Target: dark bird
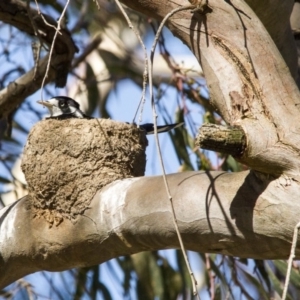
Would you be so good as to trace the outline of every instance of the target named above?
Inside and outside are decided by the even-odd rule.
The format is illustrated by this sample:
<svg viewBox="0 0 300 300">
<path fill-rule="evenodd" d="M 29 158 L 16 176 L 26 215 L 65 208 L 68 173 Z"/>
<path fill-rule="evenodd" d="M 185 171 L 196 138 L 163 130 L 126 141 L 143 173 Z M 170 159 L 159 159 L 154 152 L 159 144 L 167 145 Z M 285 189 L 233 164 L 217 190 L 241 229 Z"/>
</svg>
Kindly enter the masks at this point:
<svg viewBox="0 0 300 300">
<path fill-rule="evenodd" d="M 173 129 L 183 125 L 184 123 L 182 122 L 180 123 L 176 123 L 172 124 L 162 125 L 157 126 L 157 132 L 160 133 L 167 132 Z M 141 124 L 140 127 L 141 129 L 145 130 L 147 135 L 154 134 L 154 124 L 152 123 L 144 123 L 146 124 Z"/>
<path fill-rule="evenodd" d="M 76 118 L 80 118 L 93 119 L 90 117 L 85 114 L 80 110 L 80 106 L 78 102 L 71 98 L 64 96 L 58 96 L 50 99 L 46 101 L 38 101 L 36 102 L 48 108 L 50 114 L 49 118 L 60 119 Z M 185 123 L 181 122 L 182 123 L 169 124 L 167 125 L 157 126 L 157 133 L 167 132 L 175 128 L 183 125 Z M 146 134 L 154 134 L 154 124 L 150 123 L 146 123 L 139 126 L 142 130 L 146 131 Z"/>
</svg>

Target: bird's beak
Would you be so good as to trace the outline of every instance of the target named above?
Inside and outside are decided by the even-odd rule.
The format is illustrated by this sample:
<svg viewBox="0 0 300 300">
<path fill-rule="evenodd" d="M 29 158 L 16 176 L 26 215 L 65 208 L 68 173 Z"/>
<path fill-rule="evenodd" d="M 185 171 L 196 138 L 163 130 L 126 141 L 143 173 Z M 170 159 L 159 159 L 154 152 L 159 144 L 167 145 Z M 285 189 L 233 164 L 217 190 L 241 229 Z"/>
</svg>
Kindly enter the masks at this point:
<svg viewBox="0 0 300 300">
<path fill-rule="evenodd" d="M 38 100 L 37 103 L 38 103 L 44 106 L 51 108 L 53 107 L 53 104 L 52 104 L 47 101 Z"/>
</svg>

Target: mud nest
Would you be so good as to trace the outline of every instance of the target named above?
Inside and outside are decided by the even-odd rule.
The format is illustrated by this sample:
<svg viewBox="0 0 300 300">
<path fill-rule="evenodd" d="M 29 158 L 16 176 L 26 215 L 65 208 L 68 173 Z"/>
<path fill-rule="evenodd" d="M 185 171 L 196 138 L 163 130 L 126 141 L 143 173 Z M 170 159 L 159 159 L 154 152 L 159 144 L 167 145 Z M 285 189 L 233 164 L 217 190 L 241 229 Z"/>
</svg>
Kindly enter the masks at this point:
<svg viewBox="0 0 300 300">
<path fill-rule="evenodd" d="M 22 169 L 27 180 L 32 207 L 35 216 L 39 217 L 43 216 L 52 224 L 58 224 L 65 218 L 73 220 L 87 209 L 95 193 L 104 186 L 118 179 L 140 176 L 144 175 L 146 160 L 145 150 L 147 143 L 145 132 L 131 125 L 103 119 L 72 119 L 62 120 L 48 119 L 37 123 L 30 132 L 24 151 L 22 163 Z"/>
</svg>

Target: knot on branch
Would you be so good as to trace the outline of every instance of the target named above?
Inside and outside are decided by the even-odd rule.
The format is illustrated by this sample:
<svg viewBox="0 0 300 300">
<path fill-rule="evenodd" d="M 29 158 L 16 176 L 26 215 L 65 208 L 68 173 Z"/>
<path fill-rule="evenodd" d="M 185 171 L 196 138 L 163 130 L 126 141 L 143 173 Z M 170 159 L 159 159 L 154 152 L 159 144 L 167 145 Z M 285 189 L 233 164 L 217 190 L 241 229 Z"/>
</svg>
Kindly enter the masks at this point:
<svg viewBox="0 0 300 300">
<path fill-rule="evenodd" d="M 241 127 L 235 126 L 227 126 L 211 124 L 204 124 L 199 130 L 199 132 L 196 138 L 195 144 L 201 148 L 205 149 L 219 152 L 229 154 L 236 157 L 242 155 L 246 146 L 246 138 L 244 132 Z"/>
<path fill-rule="evenodd" d="M 145 132 L 133 126 L 123 123 L 119 123 L 111 120 L 97 119 L 73 119 L 61 120 L 49 119 L 37 123 L 31 131 L 25 148 L 22 163 L 22 169 L 28 182 L 29 194 L 31 196 L 34 215 L 38 217 L 43 216 L 52 224 L 58 225 L 64 218 L 74 219 L 88 208 L 91 201 L 96 192 L 104 186 L 118 179 L 140 176 L 144 175 L 146 160 L 145 150 L 147 143 Z"/>
</svg>

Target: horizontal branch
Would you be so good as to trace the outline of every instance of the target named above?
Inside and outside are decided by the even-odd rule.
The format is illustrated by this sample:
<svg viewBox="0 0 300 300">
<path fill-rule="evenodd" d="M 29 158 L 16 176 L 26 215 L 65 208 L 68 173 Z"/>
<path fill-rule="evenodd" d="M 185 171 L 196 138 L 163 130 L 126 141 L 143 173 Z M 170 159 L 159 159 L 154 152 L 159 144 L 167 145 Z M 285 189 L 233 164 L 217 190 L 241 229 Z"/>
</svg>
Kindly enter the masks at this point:
<svg viewBox="0 0 300 300">
<path fill-rule="evenodd" d="M 35 68 L 33 68 L 29 71 L 11 83 L 5 88 L 0 91 L 0 110 L 1 112 L 0 117 L 8 115 L 11 111 L 21 104 L 24 99 L 32 94 L 40 88 L 42 82 L 43 76 L 45 73 L 49 56 L 48 55 L 39 61 L 38 74 L 37 72 L 35 76 Z M 46 81 L 48 83 L 54 80 L 56 74 L 54 69 L 50 68 Z"/>
<path fill-rule="evenodd" d="M 40 270 L 59 271 L 76 267 L 91 266 L 122 255 L 128 255 L 142 251 L 174 248 L 178 248 L 178 241 L 172 221 L 170 204 L 166 197 L 162 176 L 125 179 L 114 182 L 104 188 L 95 195 L 88 210 L 72 222 L 66 219 L 57 226 L 49 227 L 49 223 L 43 218 L 34 218 L 28 196 L 0 211 L 0 286 L 3 287 L 25 275 Z M 192 251 L 218 253 L 242 257 L 261 259 L 283 259 L 288 258 L 294 225 L 299 221 L 300 204 L 297 198 L 299 187 L 294 181 L 286 183 L 283 179 L 270 181 L 262 175 L 251 172 L 232 173 L 212 172 L 185 172 L 167 176 L 173 198 L 178 223 L 186 248 Z M 300 245 L 295 254 L 300 258 Z"/>
</svg>

